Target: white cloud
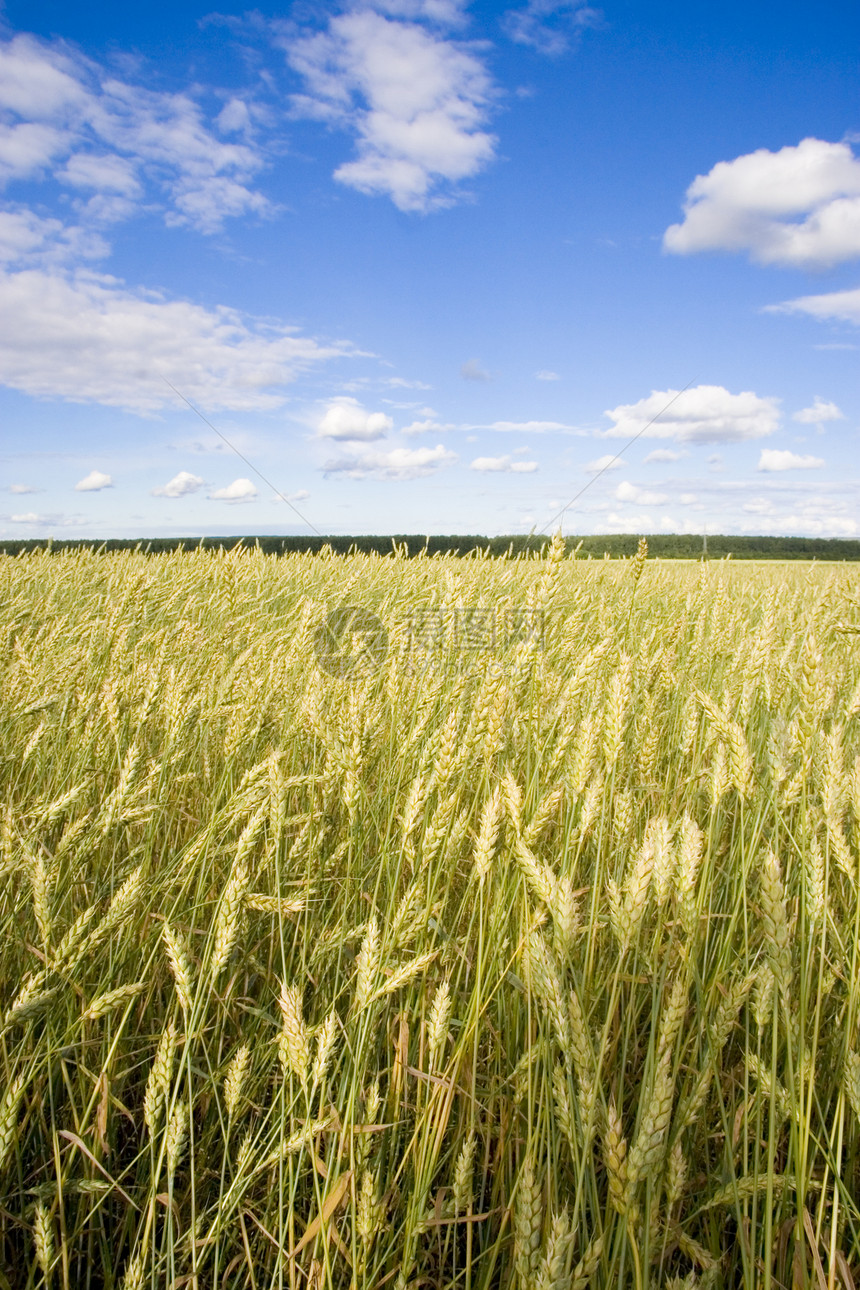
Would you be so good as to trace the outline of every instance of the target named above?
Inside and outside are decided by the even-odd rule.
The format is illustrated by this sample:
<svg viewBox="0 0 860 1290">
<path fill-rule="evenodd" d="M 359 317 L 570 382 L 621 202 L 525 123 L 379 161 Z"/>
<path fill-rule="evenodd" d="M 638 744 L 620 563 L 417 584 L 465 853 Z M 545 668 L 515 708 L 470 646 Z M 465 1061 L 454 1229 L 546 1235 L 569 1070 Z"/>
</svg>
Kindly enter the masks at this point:
<svg viewBox="0 0 860 1290">
<path fill-rule="evenodd" d="M 340 396 L 331 400 L 317 428 L 317 437 L 340 440 L 371 441 L 383 438 L 393 427 L 393 419 L 385 413 L 370 413 L 354 398 L 347 396 Z"/>
<path fill-rule="evenodd" d="M 781 313 L 805 313 L 816 319 L 842 321 L 860 325 L 860 288 L 846 290 L 802 297 L 779 304 L 764 307 L 764 312 Z"/>
<path fill-rule="evenodd" d="M 294 111 L 344 128 L 357 137 L 357 158 L 336 169 L 334 179 L 367 194 L 387 194 L 400 210 L 424 212 L 453 203 L 460 182 L 474 175 L 493 158 L 496 139 L 484 129 L 493 89 L 486 69 L 474 54 L 414 22 L 394 20 L 370 9 L 357 9 L 330 18 L 326 31 L 284 43 L 289 63 L 304 78 L 309 94 L 293 96 Z M 450 10 L 450 6 L 435 7 L 441 12 Z"/>
<path fill-rule="evenodd" d="M 355 443 L 338 458 L 331 459 L 324 464 L 323 469 L 326 474 L 341 474 L 354 479 L 375 478 L 400 481 L 416 479 L 430 475 L 454 463 L 457 459 L 456 455 L 440 444 L 433 448 L 410 449 L 401 447 L 381 449 Z"/>
<path fill-rule="evenodd" d="M 13 483 L 8 487 L 8 491 L 12 494 L 18 495 L 33 494 L 41 490 L 29 485 L 18 483 Z"/>
<path fill-rule="evenodd" d="M 635 485 L 628 481 L 624 481 L 616 487 L 614 495 L 619 501 L 630 502 L 640 505 L 649 506 L 659 506 L 669 500 L 668 495 L 657 492 L 653 492 Z"/>
<path fill-rule="evenodd" d="M 470 469 L 481 472 L 528 473 L 535 473 L 539 468 L 538 463 L 534 461 L 513 461 L 509 455 L 497 457 L 478 457 L 470 463 Z"/>
<path fill-rule="evenodd" d="M 197 492 L 204 484 L 204 479 L 187 471 L 180 471 L 165 485 L 156 487 L 152 491 L 152 495 L 170 498 L 179 498 Z"/>
<path fill-rule="evenodd" d="M 0 383 L 37 397 L 61 397 L 78 402 L 94 402 L 147 414 L 177 401 L 165 378 L 194 402 L 210 409 L 255 410 L 277 408 L 285 399 L 271 389 L 286 384 L 314 364 L 349 351 L 345 345 L 323 346 L 284 327 L 255 326 L 227 307 L 210 309 L 184 301 L 171 301 L 152 293 L 133 293 L 115 279 L 80 273 L 72 277 L 32 270 L 0 275 Z"/>
<path fill-rule="evenodd" d="M 421 390 L 425 391 L 433 388 L 432 386 L 419 380 L 411 380 L 399 377 L 386 378 L 384 384 L 390 387 Z"/>
<path fill-rule="evenodd" d="M 223 133 L 245 133 L 251 125 L 251 116 L 247 104 L 242 100 L 234 98 L 226 103 L 216 119 L 216 124 Z"/>
<path fill-rule="evenodd" d="M 698 496 L 693 493 L 682 493 L 679 499 L 682 505 L 695 505 L 698 501 Z"/>
<path fill-rule="evenodd" d="M 733 395 L 722 386 L 701 385 L 680 393 L 674 390 L 652 391 L 651 395 L 631 405 L 621 405 L 605 412 L 615 425 L 601 433 L 601 437 L 617 437 L 630 438 L 641 433 L 644 437 L 672 439 L 677 442 L 712 443 L 739 442 L 766 436 L 774 432 L 779 424 L 780 415 L 776 398 L 759 396 L 749 391 Z"/>
<path fill-rule="evenodd" d="M 300 489 L 295 492 L 286 495 L 287 500 L 291 502 L 297 502 L 307 500 L 309 499 L 311 495 L 309 491 L 305 489 Z"/>
<path fill-rule="evenodd" d="M 810 455 L 798 455 L 788 450 L 762 449 L 757 469 L 766 472 L 773 472 L 797 469 L 815 469 L 823 467 L 825 463 L 823 459 Z"/>
<path fill-rule="evenodd" d="M 25 512 L 4 517 L 16 524 L 34 525 L 43 527 L 48 526 L 52 528 L 73 527 L 78 526 L 85 522 L 80 516 L 68 516 L 58 513 L 41 514 L 33 512 Z"/>
<path fill-rule="evenodd" d="M 844 414 L 835 403 L 823 400 L 820 396 L 816 396 L 812 405 L 794 413 L 792 419 L 804 424 L 813 424 L 820 425 L 826 422 L 844 419 Z"/>
<path fill-rule="evenodd" d="M 487 429 L 500 432 L 529 433 L 542 433 L 560 431 L 571 431 L 577 428 L 567 424 L 550 421 L 531 420 L 526 422 L 498 421 L 482 425 L 467 427 L 471 429 Z"/>
<path fill-rule="evenodd" d="M 395 17 L 414 19 L 424 18 L 443 25 L 452 26 L 459 25 L 463 20 L 463 9 L 468 0 L 374 0 L 374 8 Z"/>
<path fill-rule="evenodd" d="M 470 359 L 463 363 L 460 369 L 460 374 L 463 379 L 471 381 L 482 382 L 491 381 L 490 373 L 483 368 L 477 359 Z"/>
<path fill-rule="evenodd" d="M 509 10 L 503 17 L 503 26 L 507 35 L 517 43 L 529 46 L 544 54 L 555 55 L 562 53 L 568 48 L 572 36 L 584 27 L 592 25 L 599 16 L 598 11 L 589 7 L 585 0 L 528 0 L 522 8 Z"/>
<path fill-rule="evenodd" d="M 553 371 L 545 369 L 542 369 L 535 374 L 537 379 L 543 381 L 555 381 L 560 379 L 560 375 Z"/>
<path fill-rule="evenodd" d="M 423 420 L 417 420 L 410 423 L 403 428 L 401 433 L 408 436 L 413 436 L 425 433 L 435 433 L 453 430 L 458 427 L 453 423 L 442 423 L 433 419 L 427 419 Z"/>
<path fill-rule="evenodd" d="M 104 155 L 79 153 L 72 156 L 57 177 L 71 186 L 103 192 L 115 192 L 130 199 L 138 197 L 141 192 L 141 186 L 131 162 L 125 158 L 110 154 Z"/>
<path fill-rule="evenodd" d="M 626 464 L 621 458 L 610 454 L 606 454 L 588 463 L 584 468 L 586 471 L 592 473 L 602 473 L 609 470 L 624 468 Z"/>
<path fill-rule="evenodd" d="M 669 463 L 677 461 L 686 455 L 682 452 L 678 452 L 670 449 L 662 448 L 651 451 L 644 459 L 644 464 L 663 463 Z"/>
<path fill-rule="evenodd" d="M 161 209 L 170 224 L 189 224 L 206 233 L 218 231 L 227 217 L 253 212 L 266 214 L 270 204 L 248 183 L 263 164 L 262 154 L 249 144 L 224 143 L 208 128 L 202 109 L 189 94 L 161 92 L 119 80 L 57 42 L 42 42 L 24 34 L 0 43 L 0 107 L 9 117 L 0 128 L 0 178 L 43 177 L 48 171 L 76 189 L 114 198 L 88 205 L 88 220 L 131 215 L 142 201 Z"/>
<path fill-rule="evenodd" d="M 7 264 L 19 263 L 44 264 L 59 263 L 71 259 L 94 259 L 108 255 L 109 247 L 103 237 L 94 230 L 74 225 L 66 225 L 58 219 L 41 217 L 25 207 L 0 209 L 0 263 Z"/>
<path fill-rule="evenodd" d="M 94 469 L 86 476 L 75 484 L 75 491 L 85 492 L 92 491 L 99 491 L 113 486 L 113 482 L 110 475 Z"/>
<path fill-rule="evenodd" d="M 232 503 L 239 503 L 250 502 L 256 499 L 258 495 L 255 485 L 248 478 L 238 478 L 229 485 L 215 490 L 209 494 L 210 500 L 220 500 Z"/>
<path fill-rule="evenodd" d="M 831 143 L 808 137 L 796 146 L 787 146 L 774 153 L 764 149 L 715 165 L 707 175 L 699 175 L 687 190 L 684 222 L 671 226 L 664 235 L 664 249 L 681 255 L 712 250 L 746 251 L 759 263 L 822 268 L 860 257 L 860 163 L 847 143 Z"/>
</svg>

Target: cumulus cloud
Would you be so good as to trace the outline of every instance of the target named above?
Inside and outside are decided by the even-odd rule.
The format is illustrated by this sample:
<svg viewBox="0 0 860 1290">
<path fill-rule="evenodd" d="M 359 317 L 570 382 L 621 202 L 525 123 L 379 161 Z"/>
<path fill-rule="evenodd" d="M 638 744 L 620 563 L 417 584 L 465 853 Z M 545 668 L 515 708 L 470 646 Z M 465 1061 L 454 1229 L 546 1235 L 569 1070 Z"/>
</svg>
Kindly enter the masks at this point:
<svg viewBox="0 0 860 1290">
<path fill-rule="evenodd" d="M 31 269 L 0 275 L 0 383 L 37 397 L 59 396 L 77 402 L 93 402 L 149 414 L 177 401 L 165 380 L 179 388 L 187 398 L 209 409 L 258 410 L 280 407 L 285 397 L 276 390 L 313 365 L 350 351 L 346 345 L 326 346 L 296 334 L 294 329 L 253 323 L 227 307 L 208 308 L 150 293 L 132 292 L 115 279 L 80 273 L 72 277 Z"/>
<path fill-rule="evenodd" d="M 669 500 L 668 495 L 644 489 L 628 481 L 624 481 L 616 487 L 614 495 L 619 501 L 628 502 L 648 506 L 659 506 Z"/>
<path fill-rule="evenodd" d="M 600 16 L 598 11 L 590 7 L 582 0 L 528 0 L 523 7 L 509 10 L 503 17 L 502 23 L 506 33 L 514 42 L 531 47 L 544 54 L 555 55 L 563 53 L 568 47 L 572 39 L 582 28 L 592 25 Z"/>
<path fill-rule="evenodd" d="M 811 455 L 798 455 L 789 450 L 767 449 L 762 449 L 757 469 L 764 472 L 775 472 L 798 469 L 817 469 L 825 466 L 825 460 Z"/>
<path fill-rule="evenodd" d="M 463 379 L 471 381 L 482 382 L 491 381 L 490 373 L 483 368 L 477 359 L 470 359 L 463 363 L 460 369 L 460 374 Z"/>
<path fill-rule="evenodd" d="M 371 441 L 384 438 L 393 426 L 392 417 L 380 412 L 370 413 L 354 398 L 347 396 L 340 396 L 331 400 L 317 428 L 318 437 L 338 440 Z"/>
<path fill-rule="evenodd" d="M 32 494 L 36 493 L 40 490 L 32 486 L 20 483 L 13 483 L 8 487 L 8 491 L 12 494 L 19 495 Z"/>
<path fill-rule="evenodd" d="M 804 313 L 819 320 L 827 320 L 840 321 L 860 325 L 860 288 L 801 297 L 775 305 L 766 306 L 763 312 L 782 313 Z"/>
<path fill-rule="evenodd" d="M 731 443 L 760 438 L 771 434 L 778 428 L 780 417 L 777 398 L 760 396 L 748 391 L 733 395 L 722 386 L 700 385 L 680 393 L 673 390 L 657 391 L 633 404 L 619 406 L 603 413 L 615 423 L 600 436 L 630 438 L 640 434 L 648 438 L 671 439 L 681 443 Z"/>
<path fill-rule="evenodd" d="M 820 425 L 826 422 L 844 419 L 844 414 L 835 403 L 823 400 L 820 396 L 816 396 L 812 405 L 794 413 L 792 419 L 803 424 L 811 424 Z"/>
<path fill-rule="evenodd" d="M 204 479 L 188 471 L 180 471 L 166 484 L 152 489 L 152 495 L 170 498 L 180 498 L 196 492 L 204 485 Z"/>
<path fill-rule="evenodd" d="M 258 492 L 254 484 L 248 478 L 238 478 L 227 486 L 213 491 L 208 495 L 211 500 L 219 500 L 231 503 L 238 503 L 251 502 L 257 498 Z"/>
<path fill-rule="evenodd" d="M 587 464 L 584 468 L 586 472 L 595 474 L 617 469 L 624 468 L 626 463 L 619 457 L 610 454 L 606 454 Z"/>
<path fill-rule="evenodd" d="M 536 379 L 544 381 L 555 381 L 560 379 L 560 375 L 555 372 L 547 369 L 542 369 L 536 373 Z"/>
<path fill-rule="evenodd" d="M 337 474 L 356 479 L 373 478 L 402 481 L 415 479 L 431 475 L 457 461 L 456 455 L 440 444 L 433 448 L 411 448 L 398 447 L 382 449 L 355 443 L 339 457 L 331 459 L 324 464 L 323 469 L 326 474 Z"/>
<path fill-rule="evenodd" d="M 118 79 L 58 42 L 40 41 L 24 34 L 0 43 L 0 108 L 7 116 L 0 128 L 0 179 L 38 179 L 50 174 L 77 192 L 95 197 L 87 207 L 88 219 L 131 215 L 143 201 L 161 208 L 168 223 L 190 225 L 205 233 L 218 232 L 226 218 L 251 212 L 266 213 L 270 204 L 249 182 L 262 166 L 262 155 L 253 145 L 223 142 L 208 126 L 201 107 L 190 94 L 156 91 Z"/>
<path fill-rule="evenodd" d="M 99 491 L 113 486 L 113 482 L 110 475 L 94 469 L 86 476 L 75 484 L 75 490 L 80 492 Z"/>
<path fill-rule="evenodd" d="M 663 463 L 669 463 L 681 460 L 685 453 L 663 448 L 654 450 L 647 455 L 644 460 L 644 464 Z"/>
<path fill-rule="evenodd" d="M 714 250 L 747 251 L 759 263 L 811 268 L 829 267 L 860 256 L 860 164 L 848 143 L 832 143 L 809 137 L 796 146 L 787 146 L 773 153 L 764 148 L 714 166 L 708 174 L 698 176 L 687 190 L 684 221 L 666 229 L 663 248 L 678 255 Z"/>
<path fill-rule="evenodd" d="M 537 461 L 514 461 L 510 455 L 495 457 L 477 457 L 470 464 L 470 469 L 480 472 L 529 473 L 533 473 L 539 469 Z"/>
<path fill-rule="evenodd" d="M 425 212 L 454 202 L 461 182 L 475 175 L 494 157 L 496 138 L 485 129 L 489 106 L 494 92 L 488 72 L 474 53 L 417 22 L 400 18 L 429 16 L 425 5 L 422 13 L 405 14 L 399 5 L 393 18 L 372 9 L 356 9 L 331 17 L 325 30 L 313 35 L 282 40 L 289 63 L 304 80 L 307 93 L 293 96 L 294 112 L 343 128 L 356 137 L 356 157 L 333 172 L 337 181 L 370 195 L 386 194 L 401 211 Z"/>
</svg>

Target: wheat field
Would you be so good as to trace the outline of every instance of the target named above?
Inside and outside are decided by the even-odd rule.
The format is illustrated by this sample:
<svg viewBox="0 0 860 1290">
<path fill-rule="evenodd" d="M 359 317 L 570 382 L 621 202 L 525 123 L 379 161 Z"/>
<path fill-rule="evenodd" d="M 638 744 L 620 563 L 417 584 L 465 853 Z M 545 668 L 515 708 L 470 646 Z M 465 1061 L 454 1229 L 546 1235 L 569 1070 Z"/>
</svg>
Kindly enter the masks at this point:
<svg viewBox="0 0 860 1290">
<path fill-rule="evenodd" d="M 360 1288 L 582 1290 L 586 1287 L 850 1287 L 860 1280 L 860 934 L 860 660 L 858 576 L 851 566 L 755 564 L 575 560 L 557 538 L 540 559 L 264 556 L 258 551 L 107 555 L 85 551 L 0 558 L 3 615 L 0 906 L 0 1287 Z M 388 634 L 325 634 L 327 613 L 354 604 Z"/>
</svg>

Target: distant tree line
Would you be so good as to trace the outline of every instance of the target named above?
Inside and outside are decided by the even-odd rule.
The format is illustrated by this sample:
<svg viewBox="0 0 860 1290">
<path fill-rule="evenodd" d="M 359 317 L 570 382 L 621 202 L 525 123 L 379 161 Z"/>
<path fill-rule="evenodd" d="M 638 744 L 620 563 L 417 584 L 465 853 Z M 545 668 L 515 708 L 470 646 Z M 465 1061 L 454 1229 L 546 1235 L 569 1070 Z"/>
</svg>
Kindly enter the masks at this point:
<svg viewBox="0 0 860 1290">
<path fill-rule="evenodd" d="M 464 557 L 487 553 L 495 557 L 540 552 L 551 539 L 536 535 L 517 535 L 488 538 L 480 535 L 410 535 L 306 536 L 221 536 L 198 538 L 96 539 L 0 539 L 0 555 L 17 556 L 36 550 L 69 551 L 84 549 L 100 552 L 134 550 L 154 554 L 202 548 L 208 550 L 228 550 L 238 546 L 260 549 L 264 554 L 317 553 L 327 547 L 335 556 L 353 552 L 413 558 L 425 552 L 429 556 L 452 554 Z M 707 535 L 707 558 L 720 559 L 860 561 L 860 540 L 786 537 Z M 568 536 L 566 543 L 570 553 L 578 548 L 578 558 L 632 557 L 642 534 Z M 702 535 L 657 534 L 646 535 L 650 557 L 691 559 L 703 557 Z"/>
</svg>

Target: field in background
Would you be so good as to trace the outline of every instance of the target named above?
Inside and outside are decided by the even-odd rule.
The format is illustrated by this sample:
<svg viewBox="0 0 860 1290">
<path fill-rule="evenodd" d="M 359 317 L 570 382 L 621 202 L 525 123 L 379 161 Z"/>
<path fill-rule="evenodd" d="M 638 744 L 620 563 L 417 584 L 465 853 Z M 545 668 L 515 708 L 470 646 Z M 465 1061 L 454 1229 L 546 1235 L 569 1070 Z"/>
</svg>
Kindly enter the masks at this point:
<svg viewBox="0 0 860 1290">
<path fill-rule="evenodd" d="M 38 553 L 2 560 L 0 956 L 0 1286 L 127 1287 L 448 1287 L 479 1288 L 852 1286 L 860 1277 L 860 905 L 857 892 L 860 831 L 860 601 L 853 567 L 571 561 L 558 543 L 536 559 L 268 557 L 253 551 L 144 554 Z"/>
</svg>

